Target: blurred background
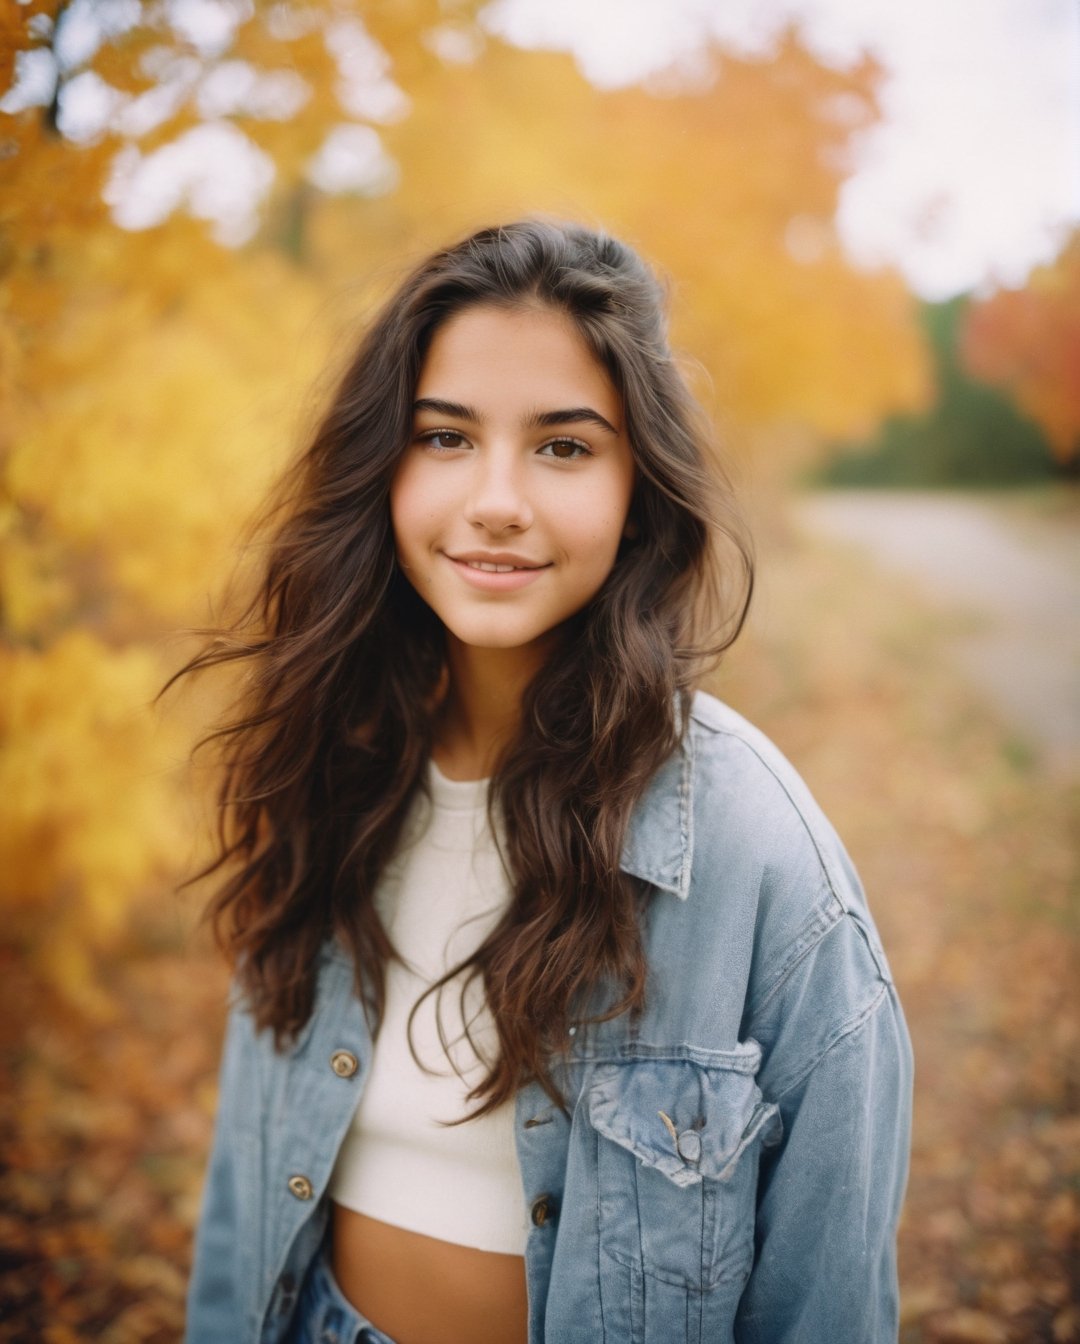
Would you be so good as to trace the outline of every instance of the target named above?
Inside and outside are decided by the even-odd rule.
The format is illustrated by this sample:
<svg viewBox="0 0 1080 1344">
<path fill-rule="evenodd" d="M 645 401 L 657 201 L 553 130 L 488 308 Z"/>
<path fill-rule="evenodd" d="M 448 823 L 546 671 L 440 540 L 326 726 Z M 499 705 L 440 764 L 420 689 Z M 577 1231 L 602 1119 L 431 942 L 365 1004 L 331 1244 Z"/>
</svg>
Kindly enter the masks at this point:
<svg viewBox="0 0 1080 1344">
<path fill-rule="evenodd" d="M 207 855 L 208 775 L 186 757 L 230 689 L 219 681 L 153 698 L 221 597 L 245 522 L 306 431 L 372 306 L 427 249 L 473 227 L 538 210 L 604 225 L 636 245 L 670 277 L 676 342 L 711 414 L 758 536 L 761 585 L 749 628 L 711 687 L 769 732 L 808 779 L 863 873 L 912 1025 L 918 1064 L 915 1148 L 901 1243 L 904 1344 L 1006 1344 L 1080 1339 L 1076 826 L 1080 565 L 1080 15 L 1070 0 L 865 0 L 282 0 L 8 0 L 0 9 L 0 701 L 2 797 L 0 1339 L 144 1344 L 176 1340 L 213 1107 L 227 973 L 197 920 L 203 894 L 174 888 Z"/>
</svg>

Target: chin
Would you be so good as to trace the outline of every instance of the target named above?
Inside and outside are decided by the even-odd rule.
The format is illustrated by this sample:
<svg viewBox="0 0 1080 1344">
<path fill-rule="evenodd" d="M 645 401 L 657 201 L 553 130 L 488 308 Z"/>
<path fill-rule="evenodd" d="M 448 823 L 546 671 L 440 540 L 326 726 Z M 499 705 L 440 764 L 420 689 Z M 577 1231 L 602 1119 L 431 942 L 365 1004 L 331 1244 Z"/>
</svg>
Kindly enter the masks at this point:
<svg viewBox="0 0 1080 1344">
<path fill-rule="evenodd" d="M 449 633 L 463 646 L 471 649 L 504 652 L 519 650 L 523 652 L 534 650 L 544 645 L 554 632 L 548 627 L 540 629 L 503 620 L 471 624 L 466 622 L 447 626 Z"/>
<path fill-rule="evenodd" d="M 466 632 L 455 632 L 460 643 L 467 647 L 479 650 L 502 651 L 532 648 L 541 636 L 529 635 L 519 638 L 516 634 L 503 631 L 493 632 L 489 631 L 483 632 L 470 631 Z"/>
</svg>

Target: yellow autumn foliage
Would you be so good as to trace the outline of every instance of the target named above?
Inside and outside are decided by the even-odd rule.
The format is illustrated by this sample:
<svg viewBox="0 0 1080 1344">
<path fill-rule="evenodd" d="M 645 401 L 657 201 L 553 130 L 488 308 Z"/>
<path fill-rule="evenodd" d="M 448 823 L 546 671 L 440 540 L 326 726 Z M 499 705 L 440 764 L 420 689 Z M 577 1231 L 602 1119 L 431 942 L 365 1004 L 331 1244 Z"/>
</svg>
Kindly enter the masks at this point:
<svg viewBox="0 0 1080 1344">
<path fill-rule="evenodd" d="M 169 897 L 169 880 L 189 871 L 198 840 L 184 759 L 204 715 L 151 709 L 153 696 L 179 659 L 161 641 L 170 630 L 204 621 L 234 563 L 236 540 L 311 419 L 310 386 L 340 366 L 367 308 L 409 262 L 459 230 L 536 210 L 602 223 L 634 241 L 672 277 L 678 339 L 712 380 L 717 408 L 763 455 L 758 469 L 771 477 L 792 470 L 823 436 L 858 433 L 889 412 L 915 409 L 927 396 L 928 370 L 909 296 L 893 274 L 859 272 L 844 259 L 832 223 L 853 135 L 876 117 L 876 69 L 828 70 L 788 36 L 768 59 L 713 55 L 715 77 L 692 89 L 597 91 L 566 56 L 518 50 L 482 36 L 467 4 L 452 17 L 477 49 L 472 60 L 442 60 L 428 38 L 448 18 L 437 0 L 366 5 L 363 18 L 406 98 L 395 115 L 371 121 L 400 174 L 396 190 L 324 197 L 303 179 L 304 165 L 332 127 L 364 119 L 342 110 L 342 83 L 318 24 L 359 20 L 358 6 L 325 0 L 305 8 L 314 27 L 274 37 L 270 7 L 255 7 L 224 57 L 303 78 L 310 94 L 292 116 L 231 118 L 275 163 L 277 174 L 259 237 L 235 252 L 214 244 L 204 223 L 179 213 L 158 227 L 127 233 L 112 224 L 100 193 L 123 137 L 110 131 L 82 147 L 63 141 L 35 108 L 8 118 L 0 181 L 0 641 L 3 818 L 0 864 L 12 934 L 34 940 L 47 971 L 84 1004 L 94 1006 L 94 957 L 121 940 L 133 914 Z M 91 66 L 125 97 L 152 86 L 138 62 L 151 46 L 165 42 L 159 16 L 99 50 Z M 191 97 L 137 143 L 145 155 L 199 122 Z"/>
<path fill-rule="evenodd" d="M 98 572 L 112 599 L 174 624 L 191 618 L 226 567 L 238 533 L 281 466 L 299 384 L 311 373 L 309 355 L 298 344 L 303 318 L 312 296 L 280 257 L 264 253 L 247 266 L 233 268 L 215 283 L 212 304 L 197 287 L 186 305 L 173 315 L 154 312 L 139 293 L 119 294 L 99 309 L 84 304 L 79 330 L 57 354 L 73 369 L 101 365 L 96 350 L 109 350 L 108 371 L 92 379 L 73 377 L 62 380 L 13 447 L 8 466 L 9 489 L 45 536 L 59 537 Z M 266 311 L 273 311 L 276 340 L 267 340 Z"/>
<path fill-rule="evenodd" d="M 34 936 L 46 961 L 54 957 L 70 968 L 81 960 L 71 950 L 109 947 L 124 930 L 133 897 L 193 853 L 192 840 L 183 823 L 191 809 L 178 809 L 172 778 L 184 747 L 183 738 L 149 709 L 162 678 L 163 664 L 150 648 L 114 649 L 88 630 L 74 628 L 40 651 L 27 647 L 0 650 L 0 732 L 5 744 L 0 761 L 0 795 L 4 800 L 5 824 L 0 830 L 0 866 L 7 888 L 6 935 Z M 80 992 L 86 987 L 78 980 L 67 987 Z"/>
</svg>

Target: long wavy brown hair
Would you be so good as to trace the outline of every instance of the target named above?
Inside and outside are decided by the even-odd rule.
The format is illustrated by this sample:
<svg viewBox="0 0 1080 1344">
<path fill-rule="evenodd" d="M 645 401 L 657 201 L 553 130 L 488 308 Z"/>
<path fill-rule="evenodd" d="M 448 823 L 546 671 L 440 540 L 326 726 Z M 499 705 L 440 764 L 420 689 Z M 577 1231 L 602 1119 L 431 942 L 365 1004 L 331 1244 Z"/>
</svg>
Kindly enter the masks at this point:
<svg viewBox="0 0 1080 1344">
<path fill-rule="evenodd" d="M 505 915 L 474 954 L 433 989 L 481 977 L 499 1048 L 470 1097 L 482 1115 L 534 1078 L 561 1102 L 553 1071 L 573 1021 L 601 1020 L 643 1008 L 648 977 L 639 921 L 649 891 L 619 869 L 631 809 L 686 729 L 689 693 L 704 668 L 732 642 L 744 621 L 753 575 L 749 544 L 729 486 L 714 460 L 711 432 L 668 347 L 664 289 L 632 249 L 610 236 L 576 225 L 531 219 L 476 232 L 417 265 L 369 325 L 306 449 L 282 482 L 256 590 L 229 626 L 205 632 L 204 647 L 169 681 L 219 664 L 246 663 L 242 694 L 226 722 L 202 740 L 221 748 L 217 856 L 196 878 L 218 879 L 207 911 L 256 1021 L 283 1049 L 311 1017 L 319 947 L 335 935 L 355 959 L 357 992 L 377 1023 L 383 1009 L 385 965 L 396 954 L 375 909 L 375 891 L 424 776 L 446 674 L 444 628 L 398 569 L 387 492 L 412 431 L 414 391 L 432 334 L 469 305 L 546 305 L 569 317 L 620 393 L 637 472 L 628 539 L 598 595 L 563 628 L 557 654 L 525 690 L 516 737 L 504 748 L 491 779 L 488 813 L 500 816 L 511 899 Z"/>
</svg>

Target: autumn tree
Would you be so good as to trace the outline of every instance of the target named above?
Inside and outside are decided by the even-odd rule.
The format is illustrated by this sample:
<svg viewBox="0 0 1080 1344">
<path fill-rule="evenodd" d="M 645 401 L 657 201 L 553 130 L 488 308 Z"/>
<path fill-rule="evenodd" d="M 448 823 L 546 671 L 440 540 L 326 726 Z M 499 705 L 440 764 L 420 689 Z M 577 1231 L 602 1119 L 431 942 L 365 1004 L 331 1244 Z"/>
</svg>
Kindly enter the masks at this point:
<svg viewBox="0 0 1080 1344">
<path fill-rule="evenodd" d="M 920 315 L 933 361 L 935 393 L 932 403 L 921 412 L 888 416 L 868 440 L 836 444 L 815 479 L 828 485 L 914 487 L 1014 485 L 1049 480 L 1055 472 L 1044 435 L 1032 420 L 1020 412 L 1006 392 L 970 376 L 959 357 L 958 342 L 970 304 L 966 295 L 924 305 Z"/>
<path fill-rule="evenodd" d="M 1080 230 L 1073 231 L 1055 262 L 1034 269 L 1023 289 L 1002 289 L 969 309 L 960 345 L 963 359 L 972 376 L 1009 390 L 1019 407 L 1043 429 L 1058 464 L 1076 471 L 1080 465 Z"/>
<path fill-rule="evenodd" d="M 471 4 L 332 1 L 265 5 L 218 0 L 196 7 L 35 0 L 3 11 L 1 68 L 15 81 L 0 100 L 0 451 L 3 455 L 0 675 L 10 689 L 0 712 L 8 742 L 0 783 L 10 811 L 0 848 L 14 935 L 31 939 L 62 982 L 93 999 L 93 948 L 109 946 L 190 854 L 192 820 L 175 773 L 206 705 L 161 721 L 148 705 L 182 651 L 166 633 L 204 617 L 232 566 L 236 537 L 313 413 L 303 389 L 339 365 L 368 306 L 410 260 L 457 230 L 537 209 L 601 222 L 628 236 L 672 276 L 680 344 L 692 352 L 715 387 L 714 405 L 775 457 L 790 426 L 804 447 L 823 435 L 854 432 L 926 397 L 926 365 L 908 294 L 895 276 L 850 267 L 837 240 L 833 216 L 855 136 L 876 118 L 876 68 L 826 69 L 788 34 L 769 57 L 739 60 L 717 50 L 699 85 L 597 91 L 566 56 L 517 50 L 489 37 Z"/>
</svg>

